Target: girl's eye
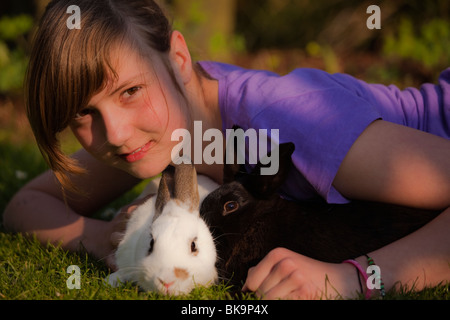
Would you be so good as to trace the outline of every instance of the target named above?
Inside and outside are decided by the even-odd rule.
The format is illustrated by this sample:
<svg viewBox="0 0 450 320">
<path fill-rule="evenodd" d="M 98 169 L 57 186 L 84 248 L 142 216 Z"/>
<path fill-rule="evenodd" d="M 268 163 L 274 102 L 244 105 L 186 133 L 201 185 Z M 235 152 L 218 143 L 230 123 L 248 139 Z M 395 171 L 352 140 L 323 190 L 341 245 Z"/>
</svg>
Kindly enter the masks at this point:
<svg viewBox="0 0 450 320">
<path fill-rule="evenodd" d="M 123 95 L 124 98 L 129 98 L 138 92 L 141 88 L 139 87 L 133 87 L 129 89 L 124 92 Z"/>
<path fill-rule="evenodd" d="M 90 114 L 92 114 L 93 110 L 89 109 L 90 108 L 86 108 L 81 110 L 77 113 L 76 112 L 75 119 L 80 119 Z"/>
</svg>

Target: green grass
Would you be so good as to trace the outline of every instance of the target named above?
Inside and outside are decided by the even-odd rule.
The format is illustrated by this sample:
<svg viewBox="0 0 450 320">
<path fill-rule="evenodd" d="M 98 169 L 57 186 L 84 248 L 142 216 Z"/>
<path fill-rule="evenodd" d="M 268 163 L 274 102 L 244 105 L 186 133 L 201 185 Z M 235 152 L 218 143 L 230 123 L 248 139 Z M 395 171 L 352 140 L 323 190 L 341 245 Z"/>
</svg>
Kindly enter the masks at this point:
<svg viewBox="0 0 450 320">
<path fill-rule="evenodd" d="M 216 300 L 233 299 L 225 282 L 206 288 L 196 288 L 188 295 L 174 297 L 140 291 L 137 287 L 129 283 L 117 288 L 113 288 L 103 283 L 103 279 L 109 274 L 109 270 L 100 262 L 86 254 L 69 252 L 53 245 L 42 246 L 37 240 L 25 237 L 19 234 L 1 233 L 0 234 L 0 299 L 13 300 L 158 300 L 177 299 L 200 300 Z M 388 293 L 386 298 L 392 300 L 450 300 L 450 294 L 449 285 L 443 285 L 434 288 L 430 288 L 419 292 L 401 289 L 394 293 Z M 72 265 L 80 267 L 80 289 L 69 289 L 66 282 L 71 275 L 65 271 Z M 256 299 L 253 295 L 249 294 L 240 298 L 247 299 Z"/>
<path fill-rule="evenodd" d="M 131 284 L 126 284 L 118 288 L 113 288 L 103 283 L 103 279 L 109 274 L 109 270 L 101 263 L 86 254 L 79 254 L 68 252 L 52 245 L 42 246 L 37 240 L 28 238 L 15 234 L 0 233 L 0 299 L 53 300 L 93 300 L 114 299 L 127 300 L 160 299 L 226 299 L 230 298 L 225 284 L 213 286 L 209 288 L 197 288 L 189 295 L 177 297 L 171 297 L 153 293 L 140 292 L 137 287 Z M 80 267 L 80 289 L 69 289 L 66 282 L 71 275 L 65 271 L 72 265 Z"/>
<path fill-rule="evenodd" d="M 124 300 L 179 299 L 201 300 L 210 299 L 232 299 L 228 286 L 224 283 L 207 288 L 197 288 L 189 295 L 178 297 L 169 297 L 157 294 L 141 292 L 135 285 L 127 284 L 118 288 L 112 288 L 103 284 L 103 279 L 108 275 L 109 271 L 103 263 L 86 254 L 69 252 L 52 245 L 42 246 L 37 240 L 28 238 L 18 234 L 7 233 L 1 225 L 1 216 L 9 200 L 21 187 L 34 177 L 47 169 L 46 165 L 29 133 L 23 133 L 8 127 L 0 127 L 0 278 L 0 300 L 106 300 L 117 299 Z M 391 299 L 450 300 L 449 284 L 416 292 L 401 289 L 394 293 L 388 293 L 387 298 Z M 70 276 L 66 271 L 69 265 L 76 265 L 80 267 L 81 275 L 81 289 L 69 289 L 65 283 Z M 118 208 L 134 199 L 143 187 L 139 186 L 110 205 L 113 208 Z M 71 141 L 65 150 L 72 151 L 78 146 Z M 255 299 L 252 294 L 241 297 L 245 299 Z"/>
</svg>

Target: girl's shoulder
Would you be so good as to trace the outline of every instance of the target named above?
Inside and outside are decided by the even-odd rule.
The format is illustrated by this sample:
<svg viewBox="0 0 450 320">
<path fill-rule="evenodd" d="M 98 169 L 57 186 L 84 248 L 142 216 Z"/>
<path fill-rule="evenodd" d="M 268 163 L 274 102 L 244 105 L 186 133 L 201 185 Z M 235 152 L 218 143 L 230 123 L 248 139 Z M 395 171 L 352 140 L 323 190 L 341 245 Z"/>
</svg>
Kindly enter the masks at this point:
<svg viewBox="0 0 450 320">
<path fill-rule="evenodd" d="M 271 71 L 265 70 L 249 69 L 229 64 L 209 61 L 198 62 L 203 68 L 212 78 L 216 79 L 220 82 L 224 82 L 228 86 L 244 86 L 255 91 L 269 90 L 270 88 L 279 90 L 281 85 L 285 90 L 283 92 L 287 92 L 290 88 L 294 88 L 298 93 L 299 88 L 302 92 L 307 92 L 310 90 L 317 90 L 326 89 L 333 87 L 341 86 L 343 82 L 357 82 L 357 80 L 349 76 L 336 74 L 331 74 L 319 69 L 307 68 L 298 68 L 285 75 L 281 75 Z"/>
<path fill-rule="evenodd" d="M 341 91 L 354 96 L 362 96 L 367 89 L 368 84 L 349 75 L 340 73 L 332 74 L 319 69 L 309 68 L 298 68 L 293 70 L 287 74 L 281 75 L 271 71 L 248 69 L 229 64 L 208 61 L 198 62 L 208 74 L 213 78 L 219 81 L 219 95 L 224 99 L 224 103 L 254 102 L 260 105 L 266 105 L 285 100 L 296 99 L 302 96 L 320 96 L 327 95 L 332 91 Z"/>
<path fill-rule="evenodd" d="M 230 128 L 238 122 L 242 127 L 253 127 L 255 117 L 260 117 L 266 115 L 274 121 L 273 114 L 280 121 L 293 120 L 310 116 L 311 112 L 315 114 L 322 112 L 328 113 L 338 110 L 348 109 L 349 101 L 360 106 L 364 105 L 358 93 L 363 85 L 355 78 L 342 74 L 330 74 L 322 70 L 309 68 L 298 68 L 285 75 L 280 75 L 270 71 L 247 69 L 228 64 L 212 62 L 200 62 L 202 66 L 208 74 L 219 82 L 219 103 L 225 128 Z"/>
</svg>

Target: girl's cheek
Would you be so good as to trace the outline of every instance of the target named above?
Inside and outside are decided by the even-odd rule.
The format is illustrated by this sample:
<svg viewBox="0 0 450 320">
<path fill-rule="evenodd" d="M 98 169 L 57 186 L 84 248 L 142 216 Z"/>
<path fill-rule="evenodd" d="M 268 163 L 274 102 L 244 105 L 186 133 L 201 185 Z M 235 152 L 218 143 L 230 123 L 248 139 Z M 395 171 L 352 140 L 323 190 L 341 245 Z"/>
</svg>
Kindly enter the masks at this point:
<svg viewBox="0 0 450 320">
<path fill-rule="evenodd" d="M 83 148 L 87 150 L 87 151 L 91 153 L 95 148 L 94 143 L 96 134 L 95 133 L 94 128 L 91 123 L 87 124 L 87 123 L 83 124 L 79 124 L 71 125 L 71 129 L 74 135 Z"/>
</svg>

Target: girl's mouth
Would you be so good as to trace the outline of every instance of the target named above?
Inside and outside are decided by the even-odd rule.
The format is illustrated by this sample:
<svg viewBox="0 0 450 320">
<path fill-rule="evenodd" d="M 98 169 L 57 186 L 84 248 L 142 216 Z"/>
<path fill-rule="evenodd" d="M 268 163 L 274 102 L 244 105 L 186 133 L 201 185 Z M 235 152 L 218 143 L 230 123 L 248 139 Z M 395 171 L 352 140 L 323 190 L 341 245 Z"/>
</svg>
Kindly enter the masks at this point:
<svg viewBox="0 0 450 320">
<path fill-rule="evenodd" d="M 147 152 L 153 145 L 153 141 L 149 141 L 148 143 L 139 148 L 132 152 L 128 154 L 123 154 L 119 156 L 127 162 L 130 163 L 136 162 L 140 160 L 145 156 Z"/>
</svg>

